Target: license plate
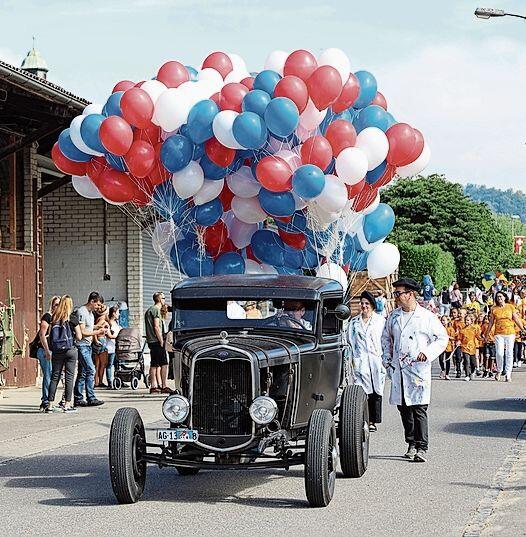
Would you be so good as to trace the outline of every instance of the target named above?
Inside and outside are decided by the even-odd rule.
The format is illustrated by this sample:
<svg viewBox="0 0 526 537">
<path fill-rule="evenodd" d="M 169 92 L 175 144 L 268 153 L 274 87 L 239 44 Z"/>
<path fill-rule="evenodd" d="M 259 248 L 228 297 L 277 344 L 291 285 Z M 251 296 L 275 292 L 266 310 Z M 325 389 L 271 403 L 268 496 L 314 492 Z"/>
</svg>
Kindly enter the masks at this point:
<svg viewBox="0 0 526 537">
<path fill-rule="evenodd" d="M 156 434 L 158 441 L 162 441 L 164 442 L 168 441 L 185 442 L 196 442 L 198 439 L 198 432 L 197 430 L 182 428 L 178 428 L 176 429 L 157 429 Z"/>
</svg>

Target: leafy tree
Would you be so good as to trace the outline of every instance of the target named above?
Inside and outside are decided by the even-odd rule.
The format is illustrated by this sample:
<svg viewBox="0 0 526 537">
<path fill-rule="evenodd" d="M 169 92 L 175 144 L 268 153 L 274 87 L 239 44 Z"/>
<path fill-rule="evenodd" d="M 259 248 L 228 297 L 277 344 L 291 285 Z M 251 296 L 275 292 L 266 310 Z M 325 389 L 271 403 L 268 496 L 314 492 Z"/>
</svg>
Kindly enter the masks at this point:
<svg viewBox="0 0 526 537">
<path fill-rule="evenodd" d="M 445 251 L 452 253 L 458 272 L 458 280 L 465 285 L 478 281 L 483 273 L 488 271 L 501 270 L 521 265 L 523 260 L 512 254 L 512 238 L 509 229 L 496 218 L 485 204 L 472 201 L 463 192 L 461 185 L 448 182 L 444 176 L 435 174 L 428 177 L 419 176 L 413 179 L 400 179 L 383 191 L 382 200 L 391 205 L 397 217 L 394 230 L 389 239 L 397 245 L 404 243 L 416 245 L 437 244 Z"/>
<path fill-rule="evenodd" d="M 511 189 L 504 190 L 471 184 L 468 184 L 464 189 L 465 194 L 473 200 L 486 203 L 495 213 L 506 215 L 519 215 L 523 223 L 526 223 L 526 193 L 519 191 L 514 191 Z"/>
</svg>

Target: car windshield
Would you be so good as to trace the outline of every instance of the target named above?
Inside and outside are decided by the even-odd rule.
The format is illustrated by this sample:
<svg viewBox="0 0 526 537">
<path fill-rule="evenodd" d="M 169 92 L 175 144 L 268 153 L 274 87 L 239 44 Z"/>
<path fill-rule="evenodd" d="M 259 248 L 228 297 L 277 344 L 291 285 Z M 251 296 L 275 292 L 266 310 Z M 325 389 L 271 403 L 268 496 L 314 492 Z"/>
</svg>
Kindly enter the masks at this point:
<svg viewBox="0 0 526 537">
<path fill-rule="evenodd" d="M 175 330 L 184 330 L 204 328 L 216 328 L 220 329 L 232 327 L 245 328 L 256 328 L 275 327 L 312 333 L 314 328 L 316 302 L 307 300 L 265 299 L 249 297 L 245 299 L 190 299 L 177 301 L 174 310 L 174 324 Z"/>
</svg>

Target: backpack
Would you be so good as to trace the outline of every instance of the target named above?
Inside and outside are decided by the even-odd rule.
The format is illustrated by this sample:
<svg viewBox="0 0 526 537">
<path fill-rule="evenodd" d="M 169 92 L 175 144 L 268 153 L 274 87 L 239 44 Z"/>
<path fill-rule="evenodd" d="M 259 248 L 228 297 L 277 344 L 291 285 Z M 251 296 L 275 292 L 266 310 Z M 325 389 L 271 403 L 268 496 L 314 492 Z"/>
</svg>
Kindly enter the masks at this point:
<svg viewBox="0 0 526 537">
<path fill-rule="evenodd" d="M 442 304 L 450 304 L 450 295 L 449 291 L 442 291 L 441 296 L 441 298 Z"/>
<path fill-rule="evenodd" d="M 49 345 L 51 352 L 65 352 L 73 348 L 73 337 L 69 321 L 64 323 L 63 323 L 57 322 L 52 324 L 49 336 Z"/>
</svg>

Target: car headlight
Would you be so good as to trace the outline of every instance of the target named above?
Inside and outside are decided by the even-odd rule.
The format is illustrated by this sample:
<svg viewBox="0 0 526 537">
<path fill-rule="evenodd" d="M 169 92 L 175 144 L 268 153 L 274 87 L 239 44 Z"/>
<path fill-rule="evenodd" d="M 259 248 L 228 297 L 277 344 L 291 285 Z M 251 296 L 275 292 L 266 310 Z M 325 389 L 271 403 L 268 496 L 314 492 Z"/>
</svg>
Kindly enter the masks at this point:
<svg viewBox="0 0 526 537">
<path fill-rule="evenodd" d="M 173 423 L 180 423 L 184 421 L 187 417 L 189 413 L 189 404 L 188 400 L 184 397 L 180 395 L 176 394 L 177 395 L 171 395 L 163 402 L 162 411 L 166 419 Z"/>
<path fill-rule="evenodd" d="M 249 411 L 250 416 L 255 423 L 262 425 L 270 423 L 275 418 L 278 409 L 277 404 L 272 398 L 265 396 L 259 396 L 254 400 L 250 406 Z"/>
</svg>

